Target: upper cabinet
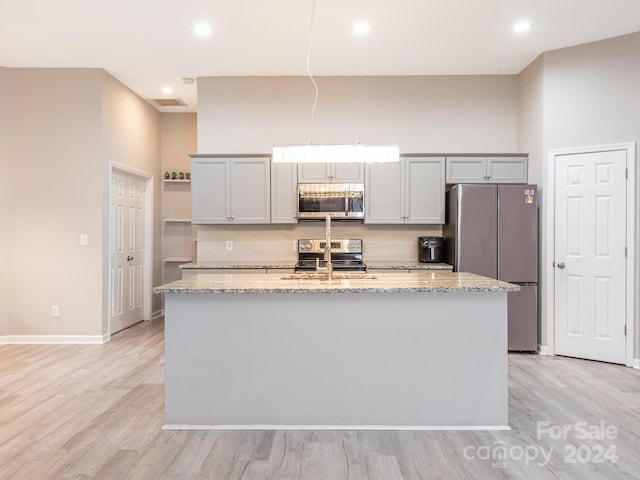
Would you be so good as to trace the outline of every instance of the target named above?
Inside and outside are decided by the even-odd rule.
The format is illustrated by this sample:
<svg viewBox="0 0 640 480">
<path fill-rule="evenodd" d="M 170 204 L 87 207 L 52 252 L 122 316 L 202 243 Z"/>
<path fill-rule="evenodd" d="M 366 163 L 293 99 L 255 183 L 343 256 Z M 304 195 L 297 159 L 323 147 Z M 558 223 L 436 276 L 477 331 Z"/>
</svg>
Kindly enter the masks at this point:
<svg viewBox="0 0 640 480">
<path fill-rule="evenodd" d="M 528 156 L 524 155 L 522 156 L 468 157 L 459 156 L 446 158 L 446 183 L 454 184 L 457 183 L 519 183 L 526 184 L 528 179 Z"/>
<path fill-rule="evenodd" d="M 192 178 L 192 224 L 253 224 L 270 222 L 270 157 L 249 157 L 227 158 L 201 156 L 192 156 L 191 174 Z"/>
<path fill-rule="evenodd" d="M 400 163 L 376 164 L 366 165 L 365 217 L 365 223 L 390 224 L 443 224 L 445 219 L 445 157 L 402 157 Z"/>
<path fill-rule="evenodd" d="M 294 163 L 272 163 L 271 168 L 271 223 L 297 223 L 297 177 L 298 165 Z"/>
<path fill-rule="evenodd" d="M 301 163 L 298 167 L 298 183 L 364 183 L 364 165 L 360 163 Z"/>
</svg>

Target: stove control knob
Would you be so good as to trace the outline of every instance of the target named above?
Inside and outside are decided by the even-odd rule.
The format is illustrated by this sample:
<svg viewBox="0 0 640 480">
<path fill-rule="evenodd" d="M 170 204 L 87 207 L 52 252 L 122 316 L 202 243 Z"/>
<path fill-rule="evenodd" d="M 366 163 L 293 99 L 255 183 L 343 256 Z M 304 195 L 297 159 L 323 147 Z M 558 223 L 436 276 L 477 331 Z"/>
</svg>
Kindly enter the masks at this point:
<svg viewBox="0 0 640 480">
<path fill-rule="evenodd" d="M 349 248 L 356 248 L 357 246 L 358 245 L 354 242 L 353 242 L 349 244 Z"/>
</svg>

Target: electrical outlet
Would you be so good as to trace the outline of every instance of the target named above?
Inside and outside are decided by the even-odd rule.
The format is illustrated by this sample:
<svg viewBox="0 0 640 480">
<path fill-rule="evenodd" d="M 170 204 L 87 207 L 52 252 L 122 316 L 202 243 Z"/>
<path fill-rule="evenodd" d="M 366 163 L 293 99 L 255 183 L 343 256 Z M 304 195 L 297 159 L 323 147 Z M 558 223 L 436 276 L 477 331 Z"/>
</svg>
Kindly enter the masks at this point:
<svg viewBox="0 0 640 480">
<path fill-rule="evenodd" d="M 86 234 L 80 234 L 80 238 L 79 241 L 81 246 L 87 246 L 88 244 L 88 235 Z"/>
<path fill-rule="evenodd" d="M 292 248 L 294 252 L 297 252 L 298 248 L 298 242 L 297 240 L 293 240 L 292 243 Z"/>
<path fill-rule="evenodd" d="M 54 305 L 51 305 L 51 317 L 59 317 L 60 313 L 60 310 L 59 305 Z"/>
<path fill-rule="evenodd" d="M 226 250 L 228 251 L 232 251 L 233 249 L 233 241 L 226 241 Z"/>
</svg>

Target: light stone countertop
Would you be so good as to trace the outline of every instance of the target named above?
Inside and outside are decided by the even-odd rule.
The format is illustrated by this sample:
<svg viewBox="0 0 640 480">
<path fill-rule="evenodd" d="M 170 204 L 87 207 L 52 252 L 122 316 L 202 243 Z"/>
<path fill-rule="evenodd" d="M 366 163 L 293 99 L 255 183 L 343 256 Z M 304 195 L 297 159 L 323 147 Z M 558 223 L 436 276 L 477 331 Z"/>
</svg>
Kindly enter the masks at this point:
<svg viewBox="0 0 640 480">
<path fill-rule="evenodd" d="M 452 270 L 453 266 L 445 263 L 425 263 L 405 261 L 381 261 L 365 262 L 367 268 L 374 269 L 402 270 L 406 269 L 417 270 Z M 188 270 L 205 269 L 265 269 L 293 269 L 296 263 L 291 263 L 287 264 L 283 263 L 274 264 L 262 263 L 245 264 L 223 263 L 218 262 L 216 263 L 207 263 L 197 264 L 193 263 L 181 264 L 179 268 Z"/>
<path fill-rule="evenodd" d="M 376 278 L 354 279 L 336 279 L 329 281 L 322 279 L 285 279 L 286 275 L 275 273 L 268 274 L 216 275 L 197 275 L 154 288 L 153 293 L 179 293 L 183 294 L 204 293 L 387 293 L 402 292 L 411 293 L 448 292 L 509 292 L 520 291 L 520 286 L 469 273 L 457 273 L 440 271 L 401 274 L 374 273 Z"/>
<path fill-rule="evenodd" d="M 405 262 L 401 261 L 376 261 L 368 262 L 364 261 L 368 269 L 378 269 L 401 270 L 405 269 L 416 270 L 427 270 L 425 271 L 438 270 L 450 271 L 454 268 L 452 265 L 444 263 L 421 263 L 417 261 L 412 262 L 408 261 Z"/>
<path fill-rule="evenodd" d="M 295 266 L 295 262 L 286 264 L 282 263 L 274 264 L 264 263 L 256 264 L 258 263 L 250 264 L 226 263 L 216 262 L 218 263 L 204 263 L 200 264 L 190 263 L 180 265 L 180 269 L 293 269 Z"/>
</svg>

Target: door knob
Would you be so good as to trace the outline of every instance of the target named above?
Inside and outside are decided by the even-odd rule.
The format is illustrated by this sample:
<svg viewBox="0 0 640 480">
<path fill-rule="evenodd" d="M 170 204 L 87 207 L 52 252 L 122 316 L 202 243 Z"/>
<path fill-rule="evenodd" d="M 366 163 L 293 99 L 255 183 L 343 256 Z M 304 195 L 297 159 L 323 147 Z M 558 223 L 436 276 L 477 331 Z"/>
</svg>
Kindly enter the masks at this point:
<svg viewBox="0 0 640 480">
<path fill-rule="evenodd" d="M 557 264 L 557 267 L 560 269 L 564 269 L 565 267 L 565 263 L 563 262 L 561 262 Z"/>
</svg>

